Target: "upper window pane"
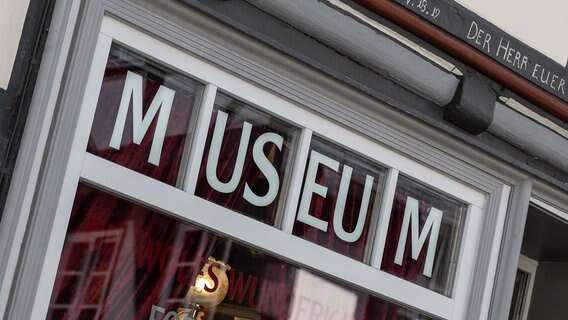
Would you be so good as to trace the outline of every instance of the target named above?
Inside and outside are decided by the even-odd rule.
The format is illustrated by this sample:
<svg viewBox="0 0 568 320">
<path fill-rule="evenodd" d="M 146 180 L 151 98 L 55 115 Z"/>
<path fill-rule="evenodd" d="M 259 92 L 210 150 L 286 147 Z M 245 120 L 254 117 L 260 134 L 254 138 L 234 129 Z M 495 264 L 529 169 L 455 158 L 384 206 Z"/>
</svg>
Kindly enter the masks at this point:
<svg viewBox="0 0 568 320">
<path fill-rule="evenodd" d="M 393 205 L 391 213 L 385 248 L 381 269 L 402 278 L 447 296 L 451 296 L 460 250 L 461 241 L 464 231 L 467 205 L 455 200 L 428 187 L 401 176 L 398 181 Z"/>
<path fill-rule="evenodd" d="M 223 93 L 218 93 L 216 98 L 203 159 L 196 189 L 196 195 L 268 224 L 274 224 L 283 199 L 283 186 L 288 178 L 292 161 L 290 153 L 294 146 L 299 130 L 290 125 Z"/>
<path fill-rule="evenodd" d="M 432 319 L 417 312 L 322 277 L 286 262 L 212 233 L 178 221 L 156 212 L 82 184 L 78 188 L 46 319 L 122 319 L 176 320 L 178 310 L 189 307 L 189 301 L 210 308 L 202 309 L 202 319 L 241 320 L 265 319 L 269 320 L 330 319 Z M 188 295 L 192 286 L 200 288 L 204 295 Z M 220 304 L 213 308 L 213 302 Z"/>
<path fill-rule="evenodd" d="M 311 146 L 311 150 L 307 165 L 297 217 L 293 230 L 293 234 L 360 261 L 364 260 L 369 252 L 369 245 L 372 239 L 374 223 L 378 211 L 380 192 L 383 188 L 384 169 L 377 165 L 347 150 L 314 137 Z"/>
<path fill-rule="evenodd" d="M 200 86 L 198 83 L 179 73 L 123 48 L 114 45 L 110 51 L 90 136 L 87 151 L 111 161 L 174 186 L 176 182 L 183 152 L 188 133 L 190 120 Z"/>
</svg>

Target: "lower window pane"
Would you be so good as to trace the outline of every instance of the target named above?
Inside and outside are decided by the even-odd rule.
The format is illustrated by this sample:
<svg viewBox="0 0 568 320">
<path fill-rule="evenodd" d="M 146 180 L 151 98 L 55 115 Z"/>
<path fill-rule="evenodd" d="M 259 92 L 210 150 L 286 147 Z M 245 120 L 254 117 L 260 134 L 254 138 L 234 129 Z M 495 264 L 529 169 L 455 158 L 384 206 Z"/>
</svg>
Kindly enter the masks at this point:
<svg viewBox="0 0 568 320">
<path fill-rule="evenodd" d="M 196 308 L 203 313 L 203 319 L 430 319 L 430 318 L 370 295 L 327 280 L 308 271 L 214 234 L 180 222 L 161 214 L 84 185 L 79 185 L 50 304 L 48 319 L 183 319 L 177 312 L 189 312 Z M 227 295 L 215 307 L 213 302 L 221 291 Z M 192 286 L 198 287 L 204 282 L 202 289 L 195 289 L 192 295 L 186 295 Z M 189 302 L 197 304 L 208 309 L 192 307 Z M 83 249 L 82 254 L 77 254 L 78 247 Z"/>
</svg>

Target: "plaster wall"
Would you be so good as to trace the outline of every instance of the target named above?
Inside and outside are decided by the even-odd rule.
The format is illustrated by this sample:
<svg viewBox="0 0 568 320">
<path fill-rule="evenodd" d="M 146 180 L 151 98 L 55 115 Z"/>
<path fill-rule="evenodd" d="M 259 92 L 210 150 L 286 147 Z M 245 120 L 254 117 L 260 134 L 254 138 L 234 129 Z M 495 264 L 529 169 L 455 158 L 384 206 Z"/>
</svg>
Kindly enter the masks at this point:
<svg viewBox="0 0 568 320">
<path fill-rule="evenodd" d="M 29 0 L 0 0 L 0 23 L 0 88 L 7 89 L 16 55 L 26 15 L 29 4 Z"/>
<path fill-rule="evenodd" d="M 458 0 L 456 1 L 521 41 L 539 51 L 564 66 L 567 66 L 568 60 L 568 38 L 565 31 L 568 30 L 568 20 L 566 17 L 568 10 L 568 1 L 558 0 L 542 0 L 538 1 L 528 0 Z"/>
</svg>

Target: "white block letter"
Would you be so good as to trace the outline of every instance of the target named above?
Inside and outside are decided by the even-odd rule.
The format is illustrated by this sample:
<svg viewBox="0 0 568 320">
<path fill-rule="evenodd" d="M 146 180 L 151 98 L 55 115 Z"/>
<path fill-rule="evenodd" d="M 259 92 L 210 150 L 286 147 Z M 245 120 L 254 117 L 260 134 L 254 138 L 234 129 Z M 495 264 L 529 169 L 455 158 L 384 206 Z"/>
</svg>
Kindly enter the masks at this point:
<svg viewBox="0 0 568 320">
<path fill-rule="evenodd" d="M 263 152 L 264 145 L 268 142 L 272 142 L 281 150 L 283 142 L 283 137 L 275 133 L 265 133 L 256 140 L 253 149 L 253 157 L 254 161 L 266 178 L 269 184 L 268 192 L 263 196 L 259 196 L 253 193 L 248 184 L 245 185 L 244 198 L 249 202 L 254 205 L 261 207 L 269 205 L 277 196 L 279 188 L 279 178 L 278 173 L 270 161 Z"/>
<path fill-rule="evenodd" d="M 121 142 L 126 121 L 130 101 L 132 101 L 133 119 L 133 142 L 139 145 L 148 130 L 151 123 L 158 112 L 160 110 L 152 144 L 148 162 L 157 166 L 159 163 L 166 130 L 169 117 L 175 94 L 175 91 L 163 86 L 160 86 L 145 116 L 143 118 L 143 104 L 142 100 L 143 94 L 143 80 L 141 76 L 130 71 L 128 71 L 114 128 L 109 146 L 117 150 L 120 149 Z"/>
<path fill-rule="evenodd" d="M 346 201 L 350 182 L 352 174 L 352 168 L 346 165 L 344 165 L 338 196 L 334 211 L 333 225 L 335 233 L 341 240 L 348 242 L 354 242 L 358 240 L 362 233 L 368 210 L 372 186 L 374 179 L 372 176 L 367 175 L 366 178 L 364 190 L 361 201 L 361 205 L 356 226 L 354 230 L 350 233 L 346 232 L 343 226 L 343 220 Z"/>
<path fill-rule="evenodd" d="M 226 113 L 218 110 L 216 122 L 208 158 L 206 170 L 206 177 L 209 184 L 217 191 L 223 193 L 232 193 L 237 187 L 243 171 L 246 153 L 251 135 L 252 127 L 251 123 L 244 122 L 236 161 L 231 179 L 226 184 L 220 181 L 217 176 L 217 170 L 222 143 L 228 116 Z"/>
<path fill-rule="evenodd" d="M 339 168 L 339 162 L 323 155 L 313 150 L 311 152 L 310 161 L 304 184 L 304 188 L 298 212 L 297 220 L 312 226 L 313 227 L 326 232 L 328 226 L 327 222 L 310 215 L 309 210 L 311 203 L 312 194 L 315 193 L 325 198 L 327 194 L 327 187 L 320 185 L 315 182 L 317 177 L 317 171 L 320 163 L 328 167 L 337 172 Z"/>
<path fill-rule="evenodd" d="M 435 208 L 431 208 L 430 212 L 423 227 L 422 233 L 419 233 L 419 201 L 408 196 L 407 199 L 396 255 L 394 263 L 402 266 L 402 262 L 407 239 L 408 229 L 412 227 L 411 234 L 412 258 L 416 261 L 425 243 L 429 230 L 430 232 L 430 237 L 423 274 L 428 277 L 432 277 L 432 270 L 436 249 L 443 212 Z"/>
</svg>

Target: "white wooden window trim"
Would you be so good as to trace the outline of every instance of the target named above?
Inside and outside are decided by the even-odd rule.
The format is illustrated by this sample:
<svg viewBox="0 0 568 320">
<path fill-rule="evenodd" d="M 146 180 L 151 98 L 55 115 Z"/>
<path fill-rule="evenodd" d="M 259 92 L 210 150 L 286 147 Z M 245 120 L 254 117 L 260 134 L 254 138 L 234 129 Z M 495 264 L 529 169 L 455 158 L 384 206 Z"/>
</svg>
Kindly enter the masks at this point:
<svg viewBox="0 0 568 320">
<path fill-rule="evenodd" d="M 484 194 L 425 166 L 355 134 L 349 130 L 325 120 L 279 97 L 273 95 L 235 76 L 171 47 L 160 41 L 110 18 L 105 16 L 90 74 L 69 162 L 50 240 L 46 259 L 32 313 L 33 318 L 46 316 L 50 296 L 40 293 L 52 291 L 58 263 L 65 237 L 67 225 L 78 181 L 82 179 L 128 199 L 132 199 L 184 220 L 231 237 L 279 256 L 283 256 L 299 265 L 318 270 L 334 278 L 343 280 L 400 303 L 444 319 L 462 319 L 465 315 L 472 272 L 485 199 Z M 218 87 L 304 129 L 304 136 L 298 146 L 305 154 L 295 160 L 299 163 L 307 154 L 306 150 L 312 130 L 336 143 L 343 145 L 371 159 L 378 159 L 383 165 L 392 168 L 387 194 L 394 192 L 397 183 L 393 173 L 403 172 L 410 176 L 469 204 L 465 229 L 454 288 L 454 298 L 449 298 L 377 269 L 378 261 L 375 254 L 373 266 L 366 265 L 315 244 L 289 234 L 295 213 L 298 197 L 289 197 L 283 225 L 285 232 L 223 208 L 186 192 L 126 169 L 118 165 L 85 152 L 107 59 L 112 39 L 174 67 L 210 85 L 210 92 L 206 90 L 205 107 L 197 127 L 201 130 L 206 127 L 210 117 L 205 116 L 211 105 L 212 88 Z M 203 151 L 202 146 L 193 144 L 191 165 L 193 172 Z M 297 189 L 303 175 L 297 170 L 295 180 L 289 186 Z M 192 177 L 184 187 L 189 191 L 195 191 L 195 181 Z M 379 230 L 387 228 L 382 220 Z M 228 227 L 239 224 L 239 228 Z M 388 204 L 381 211 L 387 211 Z M 168 194 L 167 199 L 161 195 Z"/>
<path fill-rule="evenodd" d="M 197 115 L 195 130 L 191 138 L 192 139 L 191 148 L 189 156 L 189 164 L 185 170 L 185 176 L 182 189 L 191 194 L 195 193 L 196 186 L 199 174 L 199 170 L 203 156 L 211 117 L 212 116 L 215 99 L 217 91 L 217 87 L 211 84 L 207 84 L 204 90 Z"/>
<path fill-rule="evenodd" d="M 568 212 L 566 212 L 540 199 L 535 197 L 531 197 L 530 201 L 537 206 L 558 217 L 567 222 L 568 222 Z"/>
<path fill-rule="evenodd" d="M 465 319 L 468 300 L 468 296 L 475 264 L 475 255 L 481 229 L 483 214 L 483 209 L 476 206 L 470 205 L 466 215 L 465 233 L 461 240 L 459 252 L 458 265 L 456 269 L 454 288 L 454 297 L 455 301 L 452 319 Z M 477 230 L 472 233 L 471 230 Z"/>
<path fill-rule="evenodd" d="M 519 261 L 518 268 L 519 269 L 529 274 L 529 281 L 526 288 L 526 295 L 522 302 L 522 310 L 521 319 L 524 320 L 528 319 L 528 317 L 533 290 L 534 285 L 538 266 L 538 261 L 532 259 L 526 256 L 521 254 L 519 257 Z"/>
<path fill-rule="evenodd" d="M 32 319 L 45 318 L 49 304 L 50 296 L 47 292 L 52 292 L 55 278 L 66 235 L 67 228 L 84 158 L 86 154 L 85 152 L 89 136 L 108 57 L 112 43 L 112 37 L 101 34 L 98 40 L 87 84 L 87 89 L 84 96 L 73 142 L 69 160 L 65 175 L 52 230 L 38 288 L 32 309 Z"/>
<path fill-rule="evenodd" d="M 381 206 L 379 210 L 379 218 L 377 224 L 375 242 L 374 240 L 371 257 L 370 265 L 376 268 L 380 269 L 389 226 L 392 208 L 398 180 L 399 171 L 395 169 L 389 169 L 385 183 Z"/>
<path fill-rule="evenodd" d="M 507 214 L 507 209 L 512 190 L 511 186 L 503 185 L 500 189 L 500 201 L 496 211 L 498 215 L 496 222 L 496 230 L 491 247 L 489 252 L 491 253 L 489 265 L 489 270 L 496 270 L 499 260 L 501 248 L 501 240 L 503 236 L 505 223 Z M 490 272 L 485 281 L 485 292 L 481 307 L 480 318 L 486 318 L 488 315 L 491 303 L 491 299 L 492 295 L 494 282 L 497 275 L 495 272 Z M 485 207 L 485 211 L 490 210 Z"/>
<path fill-rule="evenodd" d="M 76 24 L 80 3 L 76 0 L 66 12 L 57 11 L 53 12 L 53 18 L 63 22 L 51 27 L 52 34 L 58 34 L 61 38 L 59 42 L 60 46 L 58 52 L 59 56 L 55 59 L 51 56 L 55 53 L 46 50 L 42 61 L 55 60 L 52 81 L 52 87 L 44 92 L 42 97 L 45 102 L 45 112 L 41 115 L 31 109 L 26 122 L 26 127 L 33 123 L 38 124 L 39 129 L 37 133 L 38 139 L 32 148 L 34 155 L 45 153 L 51 122 L 56 109 L 58 94 L 65 70 L 65 60 L 68 56 L 73 36 L 74 25 Z M 41 157 L 34 156 L 29 171 L 29 179 L 21 189 L 22 197 L 20 210 L 14 210 L 10 206 L 10 199 L 7 199 L 4 214 L 4 220 L 8 220 L 10 213 L 18 220 L 11 238 L 9 242 L 11 247 L 4 246 L 4 242 L 0 238 L 0 244 L 3 250 L 7 250 L 9 254 L 4 272 L 0 278 L 0 316 L 5 313 L 11 291 L 12 280 L 16 272 L 19 256 L 21 254 L 30 212 L 33 205 L 34 190 L 41 170 Z M 16 165 L 11 184 L 11 193 L 18 178 L 18 165 Z M 37 99 L 38 90 L 36 88 L 33 99 Z M 19 163 L 22 156 L 22 147 L 19 152 Z"/>
<path fill-rule="evenodd" d="M 288 188 L 288 194 L 281 224 L 281 229 L 287 233 L 292 234 L 302 186 L 306 165 L 310 150 L 310 145 L 312 137 L 312 131 L 308 129 L 303 129 L 298 140 L 298 144 L 296 147 L 297 152 L 292 169 L 293 170 Z"/>
</svg>

